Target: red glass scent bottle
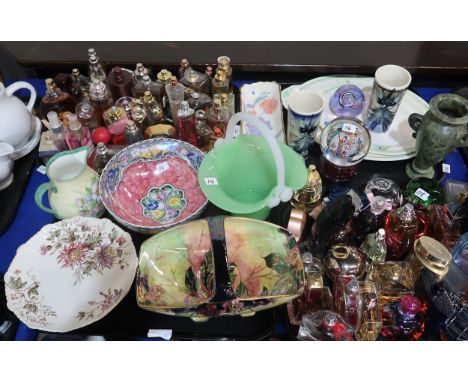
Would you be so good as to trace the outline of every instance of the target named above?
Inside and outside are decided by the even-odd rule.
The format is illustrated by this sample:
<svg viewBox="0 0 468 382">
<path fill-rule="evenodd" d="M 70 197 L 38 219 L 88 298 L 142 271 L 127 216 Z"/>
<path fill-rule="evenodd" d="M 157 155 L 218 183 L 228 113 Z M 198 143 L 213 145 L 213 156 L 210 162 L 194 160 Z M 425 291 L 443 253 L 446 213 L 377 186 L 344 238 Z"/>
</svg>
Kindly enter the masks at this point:
<svg viewBox="0 0 468 382">
<path fill-rule="evenodd" d="M 93 147 L 91 136 L 89 129 L 83 126 L 80 122 L 78 118 L 74 113 L 68 116 L 69 125 L 69 129 L 66 136 L 66 140 L 68 147 L 72 150 L 84 146 L 88 146 Z"/>
<path fill-rule="evenodd" d="M 195 120 L 194 115 L 194 110 L 190 108 L 187 101 L 182 101 L 180 108 L 177 114 L 179 130 L 178 132 L 179 136 L 179 139 L 187 142 L 197 147 L 198 147 L 198 139 Z"/>
<path fill-rule="evenodd" d="M 408 252 L 411 248 L 416 238 L 418 230 L 418 221 L 414 207 L 411 203 L 408 203 L 396 210 L 390 212 L 385 219 L 385 225 L 387 249 L 387 255 L 386 260 L 396 261 L 402 259 Z"/>
</svg>

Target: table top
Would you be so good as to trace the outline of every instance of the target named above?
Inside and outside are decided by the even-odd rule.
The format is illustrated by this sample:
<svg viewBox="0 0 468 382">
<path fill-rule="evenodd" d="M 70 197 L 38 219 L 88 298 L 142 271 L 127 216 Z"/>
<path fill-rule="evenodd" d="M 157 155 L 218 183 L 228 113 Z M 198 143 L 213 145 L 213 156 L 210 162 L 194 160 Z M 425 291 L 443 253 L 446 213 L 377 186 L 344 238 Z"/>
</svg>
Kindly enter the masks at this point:
<svg viewBox="0 0 468 382">
<path fill-rule="evenodd" d="M 48 181 L 47 177 L 34 169 L 30 178 L 15 217 L 11 225 L 0 237 L 0 271 L 5 273 L 19 246 L 25 242 L 43 226 L 54 221 L 54 217 L 37 208 L 34 202 L 34 192 L 40 184 Z M 384 168 L 385 163 L 365 161 L 360 164 L 360 176 L 356 180 L 368 179 L 372 175 L 376 173 L 387 174 L 390 170 L 390 177 L 399 183 L 407 182 L 406 175 L 400 175 L 404 173 L 403 168 L 405 161 L 395 162 L 391 169 Z M 451 173 L 446 175 L 446 179 L 467 181 L 467 173 L 466 164 L 460 152 L 457 150 L 448 154 L 444 161 L 451 165 Z M 412 89 L 428 102 L 436 94 L 449 91 L 449 89 L 423 88 L 414 88 Z M 21 323 L 16 334 L 16 340 L 36 339 L 37 331 L 30 329 Z M 113 317 L 117 316 L 119 320 L 126 320 L 124 304 L 120 309 L 117 307 Z M 145 321 L 142 321 L 140 328 L 135 322 L 135 331 L 143 335 L 150 327 L 144 327 Z M 267 322 L 274 322 L 276 318 L 268 315 L 274 315 L 275 311 L 264 313 L 266 317 L 261 317 Z M 171 328 L 171 322 L 163 318 L 161 322 L 161 328 Z M 131 291 L 125 303 L 137 305 Z M 274 218 L 276 224 L 281 224 L 281 215 Z M 101 322 L 109 321 L 113 313 L 111 312 L 108 318 L 104 318 Z M 95 327 L 97 331 L 106 326 L 99 326 L 99 321 Z M 118 329 L 121 322 L 117 322 L 113 329 Z M 188 327 L 187 331 L 196 330 L 195 327 Z M 252 323 L 254 332 L 256 323 Z M 219 321 L 216 326 L 222 325 Z M 228 320 L 227 324 L 234 322 Z"/>
</svg>

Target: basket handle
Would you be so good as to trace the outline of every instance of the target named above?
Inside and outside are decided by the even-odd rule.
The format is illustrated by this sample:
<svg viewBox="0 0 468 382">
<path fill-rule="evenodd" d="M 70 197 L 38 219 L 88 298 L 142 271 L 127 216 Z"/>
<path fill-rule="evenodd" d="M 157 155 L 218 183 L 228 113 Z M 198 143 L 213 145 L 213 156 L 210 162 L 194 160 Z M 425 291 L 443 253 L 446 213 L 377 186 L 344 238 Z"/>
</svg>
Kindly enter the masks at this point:
<svg viewBox="0 0 468 382">
<path fill-rule="evenodd" d="M 284 159 L 277 141 L 267 125 L 260 119 L 246 113 L 239 112 L 233 115 L 228 122 L 225 139 L 219 138 L 215 143 L 216 146 L 225 143 L 230 143 L 234 138 L 234 128 L 237 123 L 241 121 L 246 121 L 249 125 L 254 125 L 266 140 L 274 157 L 277 173 L 277 185 L 271 194 L 271 197 L 267 204 L 271 208 L 277 206 L 281 201 L 286 202 L 290 200 L 293 194 L 292 188 L 285 186 L 285 168 Z"/>
</svg>

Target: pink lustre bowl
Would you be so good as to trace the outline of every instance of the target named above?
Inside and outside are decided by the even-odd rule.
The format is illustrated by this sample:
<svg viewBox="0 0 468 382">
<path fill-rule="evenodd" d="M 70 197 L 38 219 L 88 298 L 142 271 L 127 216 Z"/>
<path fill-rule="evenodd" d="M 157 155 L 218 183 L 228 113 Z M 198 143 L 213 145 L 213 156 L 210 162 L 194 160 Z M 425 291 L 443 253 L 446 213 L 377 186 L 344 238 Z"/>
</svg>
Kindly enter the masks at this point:
<svg viewBox="0 0 468 382">
<path fill-rule="evenodd" d="M 121 224 L 131 230 L 145 234 L 153 234 L 169 227 L 199 217 L 208 202 L 201 189 L 198 182 L 198 170 L 204 156 L 203 152 L 192 145 L 182 141 L 166 138 L 156 138 L 136 143 L 127 147 L 118 153 L 109 161 L 101 175 L 99 186 L 103 203 L 111 215 Z"/>
</svg>

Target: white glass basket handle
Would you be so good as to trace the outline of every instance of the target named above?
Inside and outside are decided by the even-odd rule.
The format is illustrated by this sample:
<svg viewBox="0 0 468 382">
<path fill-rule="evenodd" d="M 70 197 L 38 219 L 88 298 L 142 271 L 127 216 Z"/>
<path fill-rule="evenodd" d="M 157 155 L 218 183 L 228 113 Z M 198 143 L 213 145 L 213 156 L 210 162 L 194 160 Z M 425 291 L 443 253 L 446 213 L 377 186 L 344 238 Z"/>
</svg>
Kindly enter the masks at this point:
<svg viewBox="0 0 468 382">
<path fill-rule="evenodd" d="M 272 208 L 278 205 L 281 201 L 286 202 L 290 200 L 293 195 L 293 190 L 285 185 L 285 166 L 283 156 L 277 141 L 267 125 L 260 119 L 246 113 L 239 112 L 233 115 L 229 120 L 226 132 L 226 139 L 220 138 L 215 142 L 215 146 L 226 143 L 230 143 L 234 138 L 234 129 L 237 123 L 241 121 L 244 121 L 251 125 L 255 126 L 267 142 L 273 155 L 275 161 L 277 176 L 277 184 L 272 193 L 270 198 L 267 203 L 268 207 Z"/>
</svg>

